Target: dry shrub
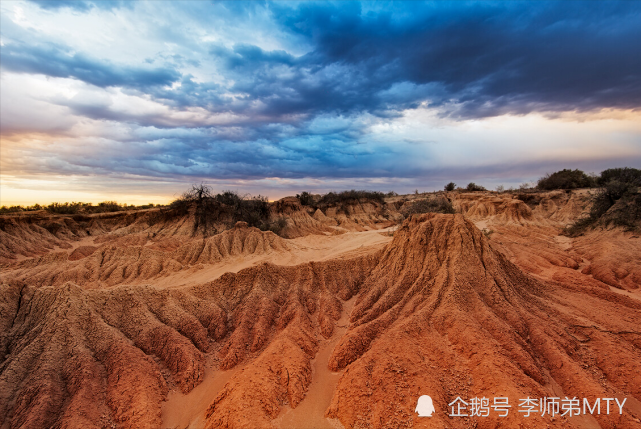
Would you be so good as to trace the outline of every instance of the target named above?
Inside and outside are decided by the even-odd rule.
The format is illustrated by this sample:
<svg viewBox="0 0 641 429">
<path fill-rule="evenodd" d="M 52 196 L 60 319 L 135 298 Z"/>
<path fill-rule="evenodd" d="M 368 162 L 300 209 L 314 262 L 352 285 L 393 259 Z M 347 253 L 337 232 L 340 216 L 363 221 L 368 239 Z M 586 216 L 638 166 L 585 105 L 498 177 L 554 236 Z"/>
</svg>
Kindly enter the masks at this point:
<svg viewBox="0 0 641 429">
<path fill-rule="evenodd" d="M 401 210 L 401 212 L 406 218 L 414 214 L 431 213 L 435 213 L 454 214 L 455 211 L 450 201 L 443 197 L 436 197 L 438 198 L 425 199 L 416 201 L 404 206 Z"/>
<path fill-rule="evenodd" d="M 269 230 L 279 233 L 284 227 L 285 221 L 280 219 L 274 221 L 270 221 L 270 211 L 267 197 L 261 196 L 240 195 L 234 191 L 224 191 L 218 194 L 214 194 L 208 185 L 194 185 L 179 198 L 171 203 L 167 210 L 161 210 L 160 216 L 167 220 L 192 215 L 194 219 L 193 234 L 201 233 L 204 237 L 219 232 L 215 224 L 224 224 L 227 229 L 239 221 L 245 222 L 251 227 L 256 227 L 264 231 Z"/>
<path fill-rule="evenodd" d="M 592 206 L 588 216 L 580 219 L 565 230 L 566 234 L 572 236 L 580 235 L 588 229 L 600 225 L 606 227 L 612 225 L 632 230 L 638 229 L 641 221 L 641 194 L 638 190 L 641 186 L 641 171 L 633 168 L 606 169 L 596 181 L 603 184 L 592 198 Z"/>
<path fill-rule="evenodd" d="M 563 169 L 563 170 L 558 171 L 551 174 L 547 174 L 538 180 L 537 187 L 542 190 L 571 189 L 593 187 L 596 185 L 596 180 L 592 177 L 589 176 L 580 170 Z"/>
<path fill-rule="evenodd" d="M 478 185 L 473 182 L 471 182 L 467 185 L 466 189 L 467 191 L 472 192 L 483 191 L 487 191 L 485 190 L 487 189 L 482 186 Z"/>
</svg>

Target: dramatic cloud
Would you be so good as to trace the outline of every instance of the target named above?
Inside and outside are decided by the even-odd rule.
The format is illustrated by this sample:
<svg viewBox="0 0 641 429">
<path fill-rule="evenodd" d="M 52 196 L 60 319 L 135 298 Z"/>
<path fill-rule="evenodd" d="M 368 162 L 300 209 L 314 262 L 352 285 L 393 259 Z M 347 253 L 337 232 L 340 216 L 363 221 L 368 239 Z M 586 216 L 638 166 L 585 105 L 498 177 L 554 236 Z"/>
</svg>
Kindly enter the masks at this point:
<svg viewBox="0 0 641 429">
<path fill-rule="evenodd" d="M 36 46 L 28 46 L 20 44 L 9 44 L 1 50 L 0 58 L 3 68 L 8 71 L 21 73 L 42 74 L 53 77 L 67 77 L 74 78 L 99 87 L 120 87 L 140 89 L 162 85 L 170 85 L 181 77 L 176 71 L 168 69 L 147 69 L 113 65 L 106 62 L 102 62 L 84 55 L 63 50 L 54 45 Z"/>
<path fill-rule="evenodd" d="M 281 52 L 265 52 L 255 47 L 237 46 L 232 52 L 212 51 L 225 59 L 226 70 L 238 80 L 234 88 L 264 102 L 266 110 L 285 113 L 319 111 L 349 112 L 365 110 L 372 113 L 410 109 L 425 101 L 436 107 L 451 105 L 447 110 L 462 117 L 483 117 L 509 113 L 524 114 L 533 111 L 559 111 L 610 108 L 636 109 L 641 105 L 641 44 L 634 42 L 641 39 L 641 6 L 637 3 L 547 3 L 520 4 L 490 3 L 433 5 L 414 2 L 391 5 L 391 9 L 366 10 L 358 3 L 304 3 L 295 8 L 279 7 L 276 17 L 286 31 L 302 35 L 314 49 L 297 60 Z M 414 91 L 397 91 L 404 87 L 412 87 Z"/>
<path fill-rule="evenodd" d="M 296 189 L 297 184 L 319 187 L 315 180 L 351 187 L 349 179 L 375 187 L 436 183 L 447 175 L 491 182 L 528 180 L 554 167 L 606 168 L 611 163 L 641 163 L 641 140 L 637 124 L 641 100 L 641 2 L 205 2 L 37 1 L 9 1 L 1 3 L 2 169 L 5 177 L 116 177 L 142 181 L 167 179 L 185 182 L 205 180 L 248 187 L 267 186 Z"/>
</svg>

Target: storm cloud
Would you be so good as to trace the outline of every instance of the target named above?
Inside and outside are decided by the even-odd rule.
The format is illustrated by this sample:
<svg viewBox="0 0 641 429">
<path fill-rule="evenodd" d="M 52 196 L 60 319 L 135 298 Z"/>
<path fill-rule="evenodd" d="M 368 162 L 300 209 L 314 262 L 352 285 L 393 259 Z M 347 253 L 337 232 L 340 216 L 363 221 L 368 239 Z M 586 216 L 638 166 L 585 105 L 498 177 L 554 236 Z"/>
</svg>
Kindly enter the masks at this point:
<svg viewBox="0 0 641 429">
<path fill-rule="evenodd" d="M 469 171 L 477 177 L 505 174 L 514 170 L 490 161 L 478 165 L 477 139 L 472 131 L 455 132 L 470 122 L 533 115 L 548 118 L 599 115 L 604 111 L 639 112 L 641 100 L 641 3 L 635 2 L 182 2 L 33 1 L 2 4 L 2 85 L 26 85 L 3 92 L 2 134 L 6 137 L 27 134 L 31 114 L 44 124 L 56 124 L 56 146 L 42 146 L 34 140 L 8 152 L 9 157 L 34 156 L 37 172 L 20 162 L 3 162 L 3 169 L 14 174 L 85 174 L 89 171 L 150 177 L 201 178 L 216 180 L 396 178 L 423 178 L 449 171 Z M 629 130 L 615 133 L 621 149 L 611 156 L 639 161 L 638 133 Z M 509 155 L 533 172 L 544 170 L 545 157 L 533 161 L 526 147 Z M 577 166 L 586 161 L 580 151 L 570 156 L 567 149 L 562 158 Z M 450 147 L 463 151 L 460 164 L 453 163 Z M 66 150 L 83 141 L 84 151 Z M 487 143 L 483 149 L 491 152 L 498 144 Z M 31 130 L 42 134 L 49 126 Z"/>
<path fill-rule="evenodd" d="M 264 111 L 281 114 L 334 112 L 343 114 L 362 111 L 382 115 L 414 108 L 425 102 L 434 107 L 443 107 L 447 113 L 466 118 L 528 113 L 534 111 L 583 111 L 605 108 L 635 109 L 641 105 L 641 43 L 641 7 L 635 2 L 613 3 L 487 3 L 434 5 L 415 2 L 394 4 L 388 8 L 364 10 L 360 3 L 303 3 L 294 8 L 278 5 L 275 18 L 285 31 L 301 36 L 314 48 L 306 54 L 296 58 L 281 51 L 264 51 L 254 46 L 239 45 L 231 49 L 214 48 L 210 51 L 220 59 L 227 74 L 236 80 L 232 90 L 264 103 Z"/>
<path fill-rule="evenodd" d="M 286 36 L 303 39 L 310 48 L 305 54 L 296 56 L 284 50 L 267 50 L 255 45 L 240 43 L 230 45 L 202 42 L 201 46 L 216 64 L 218 73 L 232 83 L 224 87 L 205 82 L 196 83 L 177 69 L 118 66 L 113 62 L 99 60 L 62 46 L 48 45 L 23 46 L 10 44 L 3 49 L 3 66 L 7 70 L 76 78 L 97 86 L 124 86 L 142 90 L 159 85 L 169 85 L 181 79 L 183 85 L 170 91 L 147 91 L 153 96 L 181 106 L 195 106 L 239 112 L 267 114 L 277 119 L 280 115 L 366 112 L 385 116 L 397 111 L 415 108 L 424 102 L 465 118 L 537 111 L 561 111 L 609 108 L 635 109 L 641 105 L 641 35 L 641 4 L 634 2 L 537 2 L 516 4 L 499 2 L 461 3 L 394 3 L 386 5 L 352 2 L 291 4 L 285 3 L 251 5 L 253 9 L 262 8 Z M 249 6 L 241 3 L 227 12 L 242 20 Z M 236 104 L 220 98 L 221 94 L 234 95 Z M 261 108 L 256 110 L 252 102 L 260 102 Z M 58 2 L 45 2 L 49 9 Z"/>
</svg>

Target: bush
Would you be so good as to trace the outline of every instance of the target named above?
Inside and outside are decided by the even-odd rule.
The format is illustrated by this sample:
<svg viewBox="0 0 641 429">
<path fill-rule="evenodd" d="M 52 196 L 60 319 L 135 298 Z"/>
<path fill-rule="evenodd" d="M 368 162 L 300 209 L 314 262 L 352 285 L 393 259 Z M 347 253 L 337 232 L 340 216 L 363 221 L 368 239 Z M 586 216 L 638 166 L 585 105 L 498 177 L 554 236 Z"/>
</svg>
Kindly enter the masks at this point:
<svg viewBox="0 0 641 429">
<path fill-rule="evenodd" d="M 385 196 L 382 192 L 376 192 L 361 190 L 352 190 L 348 191 L 344 191 L 339 193 L 330 192 L 322 196 L 318 204 L 320 206 L 334 206 L 340 204 L 364 201 L 372 201 L 382 203 L 383 205 Z"/>
<path fill-rule="evenodd" d="M 161 210 L 161 217 L 167 220 L 172 218 L 181 217 L 193 214 L 194 218 L 193 234 L 200 232 L 204 237 L 217 232 L 216 223 L 226 223 L 229 228 L 239 221 L 244 221 L 250 226 L 266 230 L 272 227 L 277 228 L 269 222 L 270 213 L 268 199 L 260 195 L 256 197 L 246 196 L 240 196 L 237 192 L 227 191 L 214 195 L 209 186 L 203 184 L 194 185 L 179 198 L 171 203 L 168 210 Z"/>
<path fill-rule="evenodd" d="M 455 190 L 457 185 L 453 182 L 449 182 L 444 188 L 445 191 L 450 192 Z"/>
<path fill-rule="evenodd" d="M 263 222 L 259 228 L 264 231 L 269 231 L 273 232 L 278 235 L 280 235 L 282 231 L 287 225 L 286 219 L 280 216 L 277 220 L 270 222 Z"/>
<path fill-rule="evenodd" d="M 610 169 L 606 175 L 602 174 L 600 178 L 611 178 L 608 182 L 603 185 L 592 198 L 592 205 L 589 215 L 579 220 L 565 230 L 567 234 L 573 236 L 578 235 L 600 223 L 605 226 L 612 225 L 625 227 L 629 229 L 636 229 L 639 221 L 641 221 L 641 195 L 639 191 L 640 183 L 634 169 Z"/>
<path fill-rule="evenodd" d="M 454 214 L 455 211 L 451 203 L 448 199 L 440 197 L 415 201 L 405 206 L 401 210 L 401 212 L 406 218 L 414 214 L 429 213 L 437 213 Z"/>
<path fill-rule="evenodd" d="M 532 182 L 532 184 L 528 182 L 525 182 L 519 185 L 519 191 L 524 192 L 532 191 L 534 190 L 532 186 L 533 184 Z"/>
<path fill-rule="evenodd" d="M 238 207 L 241 203 L 242 198 L 235 191 L 227 190 L 220 194 L 216 194 L 213 198 L 219 203 L 231 207 Z"/>
<path fill-rule="evenodd" d="M 530 206 L 532 209 L 540 203 L 542 199 L 541 195 L 536 193 L 531 193 L 523 192 L 518 194 L 517 193 L 516 198 L 524 202 Z"/>
<path fill-rule="evenodd" d="M 483 187 L 472 182 L 471 182 L 467 185 L 466 189 L 467 191 L 472 192 L 480 191 L 484 191 L 487 190 Z"/>
<path fill-rule="evenodd" d="M 633 184 L 637 186 L 641 186 L 641 170 L 626 167 L 624 168 L 617 168 L 607 169 L 601 172 L 600 176 L 596 180 L 598 185 L 602 186 L 606 185 L 609 181 L 615 180 L 622 183 L 628 183 Z"/>
<path fill-rule="evenodd" d="M 306 206 L 313 206 L 315 201 L 313 195 L 308 192 L 304 191 L 300 193 L 302 194 L 297 194 L 296 196 L 299 200 L 301 205 Z"/>
<path fill-rule="evenodd" d="M 0 213 L 10 213 L 31 212 L 45 209 L 39 204 L 35 204 L 31 206 L 13 206 L 9 207 L 5 206 L 0 207 Z"/>
<path fill-rule="evenodd" d="M 598 218 L 605 214 L 617 201 L 627 195 L 632 189 L 632 185 L 628 183 L 620 182 L 616 180 L 611 180 L 606 185 L 599 189 L 599 190 L 593 199 L 593 203 L 591 211 L 591 217 Z"/>
<path fill-rule="evenodd" d="M 252 227 L 264 228 L 264 224 L 268 221 L 270 212 L 267 197 L 259 195 L 254 197 L 248 195 L 244 196 L 240 196 L 237 192 L 228 190 L 214 196 L 213 199 L 217 206 L 216 211 L 220 214 L 224 214 L 231 218 L 232 223 L 243 221 Z"/>
<path fill-rule="evenodd" d="M 195 235 L 199 230 L 205 237 L 215 230 L 214 223 L 217 219 L 216 206 L 213 195 L 209 186 L 201 184 L 199 185 L 192 185 L 191 189 L 185 192 L 177 199 L 170 203 L 168 210 L 161 210 L 162 217 L 167 220 L 179 217 L 183 217 L 193 213 L 194 219 L 192 234 Z"/>
<path fill-rule="evenodd" d="M 9 207 L 5 206 L 1 206 L 3 207 L 0 207 L 0 214 L 16 213 L 24 211 L 24 208 L 21 206 L 13 206 Z"/>
<path fill-rule="evenodd" d="M 69 203 L 68 202 L 62 203 L 54 202 L 47 206 L 46 209 L 48 212 L 56 214 L 75 214 L 79 212 L 83 207 L 90 206 L 90 204 L 86 203 L 75 202 Z"/>
<path fill-rule="evenodd" d="M 120 211 L 124 209 L 123 206 L 122 206 L 115 201 L 106 201 L 99 203 L 95 210 L 93 211 L 100 212 L 115 212 Z"/>
<path fill-rule="evenodd" d="M 641 220 L 641 194 L 637 193 L 635 194 L 630 193 L 625 195 L 613 205 L 605 215 L 601 217 L 601 222 L 606 225 L 613 225 L 622 227 L 630 231 L 639 229 L 639 223 Z"/>
<path fill-rule="evenodd" d="M 595 221 L 592 217 L 588 216 L 583 218 L 578 219 L 574 224 L 570 225 L 563 230 L 563 234 L 568 236 L 573 237 L 580 235 L 584 232 L 590 227 L 594 225 Z"/>
<path fill-rule="evenodd" d="M 569 189 L 584 188 L 597 186 L 594 178 L 589 176 L 582 171 L 577 169 L 576 170 L 564 169 L 551 174 L 547 174 L 538 180 L 537 187 L 542 190 Z"/>
<path fill-rule="evenodd" d="M 329 207 L 338 207 L 339 212 L 348 213 L 348 205 L 360 202 L 371 202 L 385 204 L 385 195 L 381 192 L 376 192 L 361 190 L 351 190 L 337 193 L 333 192 L 330 192 L 322 196 L 314 206 L 316 208 L 325 209 Z"/>
<path fill-rule="evenodd" d="M 177 199 L 170 203 L 166 212 L 167 217 L 173 218 L 174 217 L 181 217 L 186 215 L 189 213 L 189 209 L 192 203 L 189 199 L 183 196 Z"/>
<path fill-rule="evenodd" d="M 269 205 L 267 198 L 259 195 L 255 197 L 251 197 L 241 198 L 233 213 L 233 222 L 242 221 L 246 222 L 250 226 L 266 230 L 270 227 L 264 225 L 269 223 L 270 214 Z"/>
</svg>

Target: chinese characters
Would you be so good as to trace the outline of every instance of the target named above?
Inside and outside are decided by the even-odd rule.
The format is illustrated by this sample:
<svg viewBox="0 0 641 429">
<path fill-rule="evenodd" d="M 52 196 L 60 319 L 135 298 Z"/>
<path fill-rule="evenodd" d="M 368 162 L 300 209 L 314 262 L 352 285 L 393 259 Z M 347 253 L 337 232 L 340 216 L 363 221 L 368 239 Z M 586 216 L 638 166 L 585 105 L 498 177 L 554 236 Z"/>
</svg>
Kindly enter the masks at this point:
<svg viewBox="0 0 641 429">
<path fill-rule="evenodd" d="M 583 414 L 609 414 L 617 411 L 622 415 L 626 397 L 622 401 L 617 398 L 597 398 L 591 402 L 585 397 L 582 401 L 577 398 L 546 397 L 542 398 L 528 398 L 519 399 L 518 403 L 517 412 L 526 418 L 536 415 L 553 417 L 557 415 L 571 417 Z M 491 413 L 499 417 L 507 417 L 512 407 L 508 397 L 495 397 L 491 399 L 484 397 L 475 397 L 466 401 L 458 395 L 448 406 L 450 410 L 449 417 L 489 417 Z"/>
</svg>

